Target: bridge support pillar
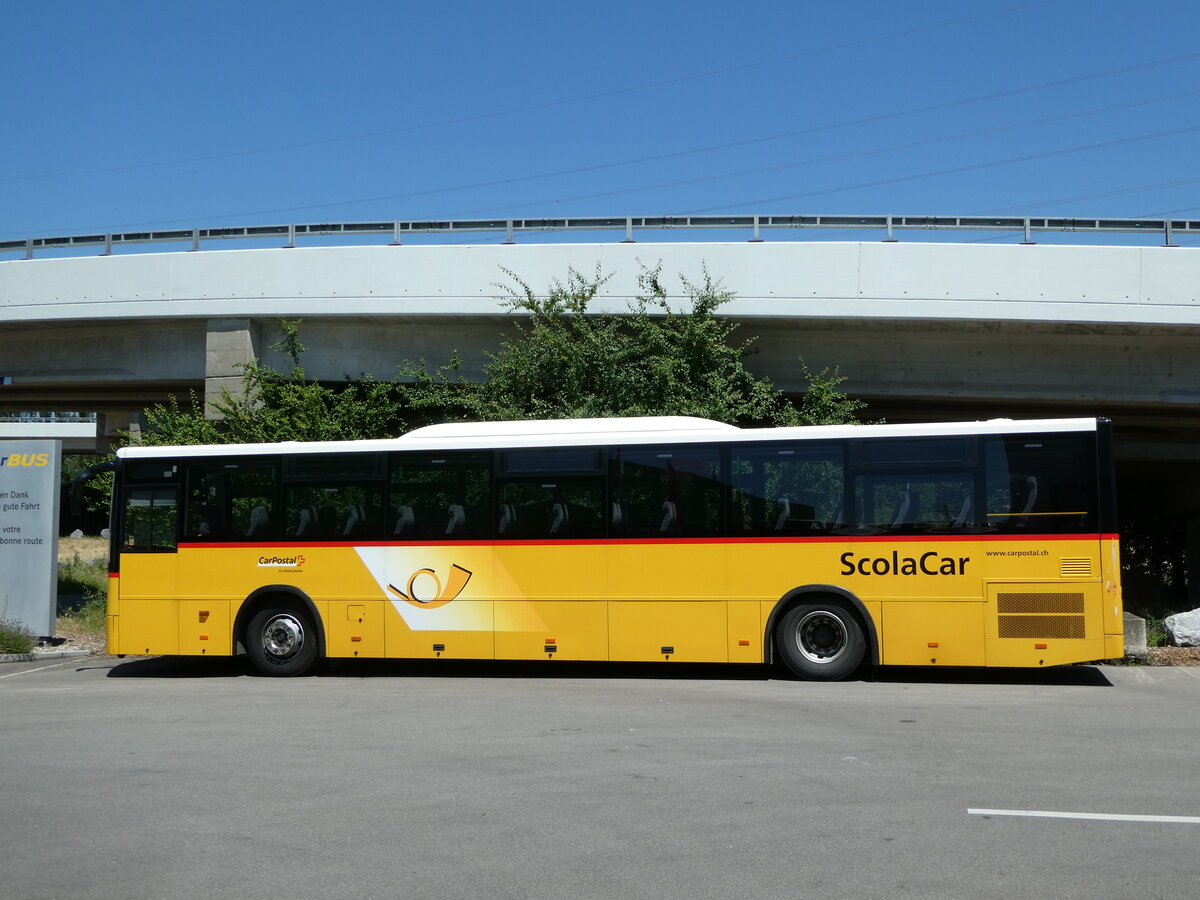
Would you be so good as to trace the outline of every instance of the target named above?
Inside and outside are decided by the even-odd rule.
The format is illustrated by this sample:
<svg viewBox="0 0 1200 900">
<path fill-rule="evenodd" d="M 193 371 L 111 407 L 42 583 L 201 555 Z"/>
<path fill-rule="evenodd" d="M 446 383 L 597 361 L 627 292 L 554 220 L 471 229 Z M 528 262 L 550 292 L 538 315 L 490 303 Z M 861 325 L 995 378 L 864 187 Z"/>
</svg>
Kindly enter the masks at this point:
<svg viewBox="0 0 1200 900">
<path fill-rule="evenodd" d="M 96 452 L 111 452 L 112 448 L 121 443 L 124 435 L 128 433 L 130 440 L 134 443 L 140 442 L 140 436 L 145 427 L 145 414 L 139 411 L 117 412 L 109 411 L 100 414 L 98 424 Z"/>
<path fill-rule="evenodd" d="M 205 361 L 205 401 L 206 417 L 211 419 L 222 418 L 214 409 L 214 404 L 225 392 L 236 398 L 244 395 L 244 366 L 259 357 L 260 329 L 253 320 L 241 318 L 215 318 L 207 321 Z"/>
</svg>

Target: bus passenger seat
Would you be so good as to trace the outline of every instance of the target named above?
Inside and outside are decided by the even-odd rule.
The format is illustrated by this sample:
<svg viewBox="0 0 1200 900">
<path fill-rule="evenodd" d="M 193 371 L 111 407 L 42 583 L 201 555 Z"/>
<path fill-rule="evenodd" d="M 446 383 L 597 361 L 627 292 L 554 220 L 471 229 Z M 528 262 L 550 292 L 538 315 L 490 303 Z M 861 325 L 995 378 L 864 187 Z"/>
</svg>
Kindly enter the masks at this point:
<svg viewBox="0 0 1200 900">
<path fill-rule="evenodd" d="M 962 490 L 962 505 L 960 511 L 951 526 L 955 529 L 961 529 L 972 524 L 973 502 L 972 491 L 970 487 L 964 487 Z"/>
<path fill-rule="evenodd" d="M 268 529 L 270 522 L 269 512 L 265 506 L 257 506 L 251 512 L 249 526 L 246 532 L 247 537 L 259 536 Z"/>
<path fill-rule="evenodd" d="M 549 529 L 549 534 L 556 534 L 563 530 L 569 519 L 569 515 L 566 503 L 555 503 L 552 508 L 551 515 L 551 521 Z"/>
<path fill-rule="evenodd" d="M 346 536 L 361 532 L 364 528 L 366 524 L 365 506 L 356 503 L 348 505 L 345 524 L 343 528 L 342 534 Z"/>
<path fill-rule="evenodd" d="M 516 521 L 516 511 L 512 504 L 506 503 L 502 503 L 500 507 L 501 513 L 498 528 L 499 534 L 507 534 L 511 532 L 515 529 Z"/>
<path fill-rule="evenodd" d="M 665 501 L 662 505 L 663 517 L 659 530 L 661 532 L 666 532 L 676 525 L 677 517 L 675 504 L 669 501 Z"/>
<path fill-rule="evenodd" d="M 917 520 L 919 508 L 919 497 L 916 491 L 908 489 L 900 493 L 896 509 L 891 521 L 891 528 L 914 524 Z"/>
<path fill-rule="evenodd" d="M 294 535 L 301 536 L 311 532 L 317 525 L 319 520 L 318 513 L 314 505 L 300 508 L 299 520 Z"/>
<path fill-rule="evenodd" d="M 1038 485 L 1036 476 L 1027 476 L 1026 483 L 1027 488 L 1026 499 L 1020 514 L 1015 523 L 1018 527 L 1025 527 L 1029 515 L 1035 507 L 1038 494 Z"/>
<path fill-rule="evenodd" d="M 833 529 L 840 529 L 846 527 L 845 503 L 844 498 L 839 498 L 836 506 L 832 514 L 829 527 Z"/>
<path fill-rule="evenodd" d="M 465 530 L 466 518 L 463 505 L 454 504 L 449 507 L 449 520 L 446 529 L 445 534 L 454 534 L 463 532 Z"/>
<path fill-rule="evenodd" d="M 780 512 L 773 529 L 778 532 L 784 531 L 791 513 L 790 503 L 787 497 L 779 497 L 777 502 L 779 506 Z"/>
</svg>

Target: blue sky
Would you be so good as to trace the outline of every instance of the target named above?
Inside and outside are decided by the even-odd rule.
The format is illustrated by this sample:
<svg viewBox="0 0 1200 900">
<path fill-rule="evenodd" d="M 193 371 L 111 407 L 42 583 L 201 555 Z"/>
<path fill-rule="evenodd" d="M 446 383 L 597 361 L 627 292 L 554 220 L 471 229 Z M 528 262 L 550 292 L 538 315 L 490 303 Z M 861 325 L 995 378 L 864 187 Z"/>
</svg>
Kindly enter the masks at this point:
<svg viewBox="0 0 1200 900">
<path fill-rule="evenodd" d="M 24 3 L 8 0 L 0 8 L 4 85 L 0 98 L 0 239 L 151 228 L 444 218 L 734 214 L 979 214 L 1200 218 L 1200 4 L 1191 0 L 948 0 L 808 2 L 389 2 Z M 830 232 L 786 232 L 767 239 L 831 239 Z"/>
</svg>

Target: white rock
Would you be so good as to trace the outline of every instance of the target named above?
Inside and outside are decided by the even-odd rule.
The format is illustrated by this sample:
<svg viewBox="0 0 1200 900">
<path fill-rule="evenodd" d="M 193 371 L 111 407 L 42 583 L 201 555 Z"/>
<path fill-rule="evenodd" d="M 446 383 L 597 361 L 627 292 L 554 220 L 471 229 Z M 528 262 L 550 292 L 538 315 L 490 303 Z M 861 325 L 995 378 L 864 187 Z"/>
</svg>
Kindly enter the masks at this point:
<svg viewBox="0 0 1200 900">
<path fill-rule="evenodd" d="M 1165 618 L 1165 626 L 1173 644 L 1179 646 L 1200 646 L 1200 608 L 1189 611 L 1172 615 Z"/>
<path fill-rule="evenodd" d="M 110 538 L 110 531 L 107 527 L 100 530 L 100 537 L 106 540 Z"/>
<path fill-rule="evenodd" d="M 76 528 L 68 537 L 75 539 L 81 538 L 84 536 L 82 531 Z"/>
</svg>

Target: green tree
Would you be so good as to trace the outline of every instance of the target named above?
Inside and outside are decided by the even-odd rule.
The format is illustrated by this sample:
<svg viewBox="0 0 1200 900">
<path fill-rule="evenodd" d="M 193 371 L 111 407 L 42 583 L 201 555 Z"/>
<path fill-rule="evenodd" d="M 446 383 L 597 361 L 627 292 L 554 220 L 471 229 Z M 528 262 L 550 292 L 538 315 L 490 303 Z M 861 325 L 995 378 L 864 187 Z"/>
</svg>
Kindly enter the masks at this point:
<svg viewBox="0 0 1200 900">
<path fill-rule="evenodd" d="M 146 410 L 149 429 L 143 439 L 157 444 L 329 440 L 389 437 L 430 422 L 655 415 L 693 415 L 748 426 L 850 423 L 865 405 L 841 392 L 842 377 L 836 369 L 813 373 L 799 360 L 810 387 L 797 406 L 765 378 L 752 375 L 743 362 L 756 351 L 754 339 L 736 340 L 734 323 L 716 313 L 733 296 L 705 271 L 699 283 L 685 281 L 686 309 L 672 308 L 658 268 L 643 271 L 640 281 L 641 294 L 623 314 L 590 308 L 607 279 L 599 270 L 589 278 L 572 269 L 542 297 L 514 272 L 505 271 L 511 282 L 501 286 L 515 327 L 487 357 L 481 381 L 463 377 L 458 356 L 433 369 L 424 361 L 404 361 L 390 382 L 363 375 L 332 386 L 310 380 L 304 370 L 298 320 L 280 320 L 281 339 L 271 347 L 291 361 L 288 372 L 255 361 L 245 367 L 243 392 L 237 397 L 226 393 L 213 404 L 221 420 L 206 420 L 202 403 L 193 395 L 187 409 L 173 399 Z"/>
<path fill-rule="evenodd" d="M 733 297 L 705 271 L 699 283 L 684 281 L 689 307 L 683 312 L 672 307 L 661 281 L 661 270 L 644 270 L 640 279 L 641 294 L 625 314 L 589 310 L 607 279 L 598 271 L 590 278 L 570 269 L 565 283 L 556 281 L 544 297 L 514 273 L 506 271 L 512 283 L 502 285 L 509 309 L 522 315 L 497 352 L 488 354 L 483 381 L 471 382 L 458 375 L 455 364 L 430 373 L 421 365 L 402 368 L 401 376 L 411 384 L 408 401 L 414 409 L 442 411 L 442 418 L 485 420 L 663 415 L 693 415 L 745 426 L 851 423 L 864 404 L 839 390 L 844 380 L 836 370 L 813 373 L 800 361 L 810 387 L 797 407 L 766 378 L 753 376 L 743 360 L 755 352 L 754 339 L 735 340 L 736 325 L 716 312 Z"/>
</svg>

